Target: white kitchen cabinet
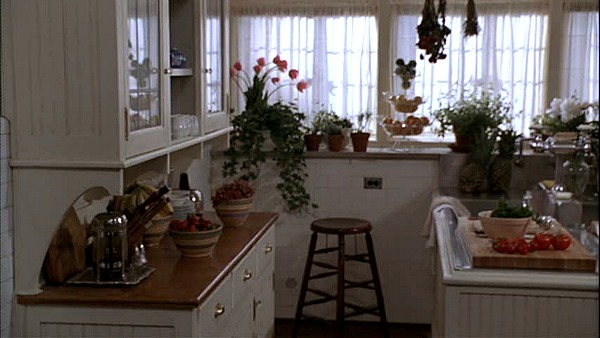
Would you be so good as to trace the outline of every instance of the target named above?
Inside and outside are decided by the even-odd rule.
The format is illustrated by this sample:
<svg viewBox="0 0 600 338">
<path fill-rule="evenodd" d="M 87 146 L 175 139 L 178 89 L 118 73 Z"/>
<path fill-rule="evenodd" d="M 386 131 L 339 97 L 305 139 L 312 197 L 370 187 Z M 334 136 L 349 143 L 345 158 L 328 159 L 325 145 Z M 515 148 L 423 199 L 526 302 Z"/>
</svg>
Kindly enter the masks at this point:
<svg viewBox="0 0 600 338">
<path fill-rule="evenodd" d="M 256 217 L 250 232 L 246 228 L 227 230 L 223 235 L 212 257 L 199 259 L 179 258 L 172 242 L 164 243 L 149 256 L 149 263 L 158 269 L 147 280 L 136 286 L 105 287 L 100 288 L 64 285 L 46 288 L 41 294 L 29 296 L 19 295 L 17 301 L 16 321 L 14 327 L 15 336 L 38 337 L 110 336 L 115 337 L 201 337 L 212 338 L 223 337 L 266 338 L 274 336 L 274 292 L 272 280 L 274 269 L 273 259 L 274 251 L 266 248 L 274 248 L 275 214 L 263 214 Z M 215 279 L 204 279 L 205 273 L 215 276 Z"/>
<path fill-rule="evenodd" d="M 188 172 L 191 181 L 201 176 L 199 172 L 189 172 L 205 155 L 207 142 L 226 145 L 229 129 L 226 119 L 216 127 L 206 128 L 205 79 L 205 42 L 207 13 L 206 0 L 89 0 L 67 1 L 37 0 L 4 0 L 2 4 L 2 94 L 3 112 L 10 121 L 11 137 L 11 152 L 10 163 L 14 177 L 15 269 L 15 292 L 39 293 L 39 270 L 51 238 L 68 206 L 80 193 L 93 186 L 104 186 L 112 194 L 120 194 L 126 185 L 150 172 L 165 175 L 171 171 L 176 179 L 181 172 Z M 171 139 L 171 114 L 195 115 L 200 123 L 198 135 Z M 171 68 L 169 53 L 171 47 L 177 47 L 187 58 L 186 68 Z M 227 53 L 226 18 L 221 17 L 220 53 L 223 59 Z M 226 82 L 221 81 L 222 111 L 228 111 Z M 223 6 L 215 15 L 227 15 L 227 2 L 217 2 Z M 213 66 L 213 74 L 223 70 L 222 64 Z M 37 212 L 30 213 L 34 204 Z"/>
</svg>

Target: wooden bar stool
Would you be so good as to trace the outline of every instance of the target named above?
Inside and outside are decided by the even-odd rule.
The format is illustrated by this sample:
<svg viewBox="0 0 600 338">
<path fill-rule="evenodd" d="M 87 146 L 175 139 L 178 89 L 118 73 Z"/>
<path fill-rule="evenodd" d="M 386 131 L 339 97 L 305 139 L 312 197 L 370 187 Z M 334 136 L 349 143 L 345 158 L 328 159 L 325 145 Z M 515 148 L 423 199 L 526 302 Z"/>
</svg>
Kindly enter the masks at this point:
<svg viewBox="0 0 600 338">
<path fill-rule="evenodd" d="M 307 258 L 292 333 L 292 338 L 297 336 L 299 324 L 304 317 L 302 309 L 306 306 L 325 303 L 331 301 L 336 301 L 336 324 L 343 335 L 345 318 L 365 314 L 369 314 L 380 317 L 380 321 L 384 337 L 389 337 L 383 297 L 375 256 L 372 239 L 370 233 L 372 226 L 369 221 L 353 218 L 324 218 L 316 220 L 311 223 L 311 228 L 313 232 L 311 236 Z M 373 290 L 376 294 L 377 304 L 369 307 L 362 305 L 345 302 L 345 290 L 351 288 L 361 288 Z M 345 279 L 345 261 L 356 261 L 369 264 L 372 276 L 371 280 L 356 282 Z M 346 254 L 345 247 L 345 235 L 364 234 L 368 252 L 352 255 Z M 337 275 L 337 294 L 333 295 L 313 287 L 309 287 L 309 281 L 328 277 Z M 338 247 L 327 247 L 317 250 L 316 247 L 318 234 L 338 235 Z M 338 266 L 315 260 L 315 255 L 328 253 L 338 251 Z M 317 266 L 331 271 L 311 275 L 312 266 Z M 306 301 L 307 291 L 322 297 L 310 301 Z M 347 307 L 350 311 L 346 312 Z"/>
</svg>

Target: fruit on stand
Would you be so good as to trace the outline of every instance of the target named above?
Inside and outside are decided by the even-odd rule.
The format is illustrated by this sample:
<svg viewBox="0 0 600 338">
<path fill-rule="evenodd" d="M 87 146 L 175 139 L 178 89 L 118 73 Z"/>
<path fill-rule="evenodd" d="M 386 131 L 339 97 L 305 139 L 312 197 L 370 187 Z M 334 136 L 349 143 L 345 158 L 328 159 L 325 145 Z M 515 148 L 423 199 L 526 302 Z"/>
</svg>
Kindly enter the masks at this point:
<svg viewBox="0 0 600 338">
<path fill-rule="evenodd" d="M 430 119 L 425 116 L 419 117 L 412 115 L 410 115 L 403 120 L 396 120 L 390 117 L 385 118 L 382 125 L 390 135 L 395 136 L 401 136 L 418 135 L 422 133 L 424 127 L 430 124 Z"/>
</svg>

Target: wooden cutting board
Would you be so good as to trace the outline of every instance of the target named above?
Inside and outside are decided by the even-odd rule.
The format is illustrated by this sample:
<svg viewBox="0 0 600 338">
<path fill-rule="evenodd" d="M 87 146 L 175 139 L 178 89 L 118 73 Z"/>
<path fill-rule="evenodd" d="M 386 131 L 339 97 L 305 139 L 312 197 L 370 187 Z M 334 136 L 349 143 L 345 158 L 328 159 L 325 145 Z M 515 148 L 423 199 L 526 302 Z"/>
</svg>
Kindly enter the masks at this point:
<svg viewBox="0 0 600 338">
<path fill-rule="evenodd" d="M 564 271 L 595 272 L 596 260 L 594 256 L 578 241 L 569 234 L 572 240 L 572 246 L 565 251 L 552 250 L 535 251 L 524 255 L 499 253 L 493 250 L 490 239 L 477 234 L 474 230 L 479 225 L 477 220 L 471 220 L 459 225 L 457 230 L 460 232 L 472 260 L 472 266 L 475 268 L 496 268 L 529 269 L 556 270 Z"/>
</svg>

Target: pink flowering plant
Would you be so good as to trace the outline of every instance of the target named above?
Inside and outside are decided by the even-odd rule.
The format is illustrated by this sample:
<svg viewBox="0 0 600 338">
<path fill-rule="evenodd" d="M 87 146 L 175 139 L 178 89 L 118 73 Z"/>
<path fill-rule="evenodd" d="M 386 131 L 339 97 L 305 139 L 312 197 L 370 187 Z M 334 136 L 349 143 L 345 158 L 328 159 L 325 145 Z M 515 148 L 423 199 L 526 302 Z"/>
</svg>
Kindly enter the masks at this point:
<svg viewBox="0 0 600 338">
<path fill-rule="evenodd" d="M 273 59 L 270 65 L 265 57 L 258 58 L 250 73 L 243 66 L 240 61 L 235 62 L 231 68 L 230 73 L 232 79 L 243 93 L 246 100 L 246 109 L 254 108 L 257 104 L 259 108 L 267 105 L 270 98 L 276 91 L 284 87 L 295 85 L 297 90 L 301 93 L 308 88 L 308 83 L 303 80 L 298 80 L 299 72 L 296 68 L 288 70 L 288 61 L 282 60 L 278 54 Z M 281 77 L 287 72 L 288 79 L 284 82 Z"/>
<path fill-rule="evenodd" d="M 299 112 L 295 103 L 285 103 L 272 97 L 275 92 L 286 86 L 294 86 L 302 94 L 308 87 L 308 82 L 299 79 L 299 72 L 296 68 L 288 70 L 288 62 L 277 56 L 269 64 L 264 57 L 257 58 L 255 65 L 246 70 L 239 60 L 233 64 L 230 70 L 231 79 L 243 93 L 246 103 L 244 110 L 232 118 L 231 124 L 233 128 L 230 139 L 230 146 L 225 152 L 226 159 L 222 167 L 223 176 L 227 178 L 239 178 L 252 181 L 258 178 L 261 165 L 270 157 L 276 163 L 279 170 L 280 181 L 277 186 L 286 208 L 290 212 L 300 212 L 310 206 L 310 196 L 304 186 L 304 181 L 307 176 L 304 154 L 304 133 L 302 128 L 305 115 Z M 262 148 L 268 134 L 274 145 L 274 149 L 267 152 Z"/>
</svg>

